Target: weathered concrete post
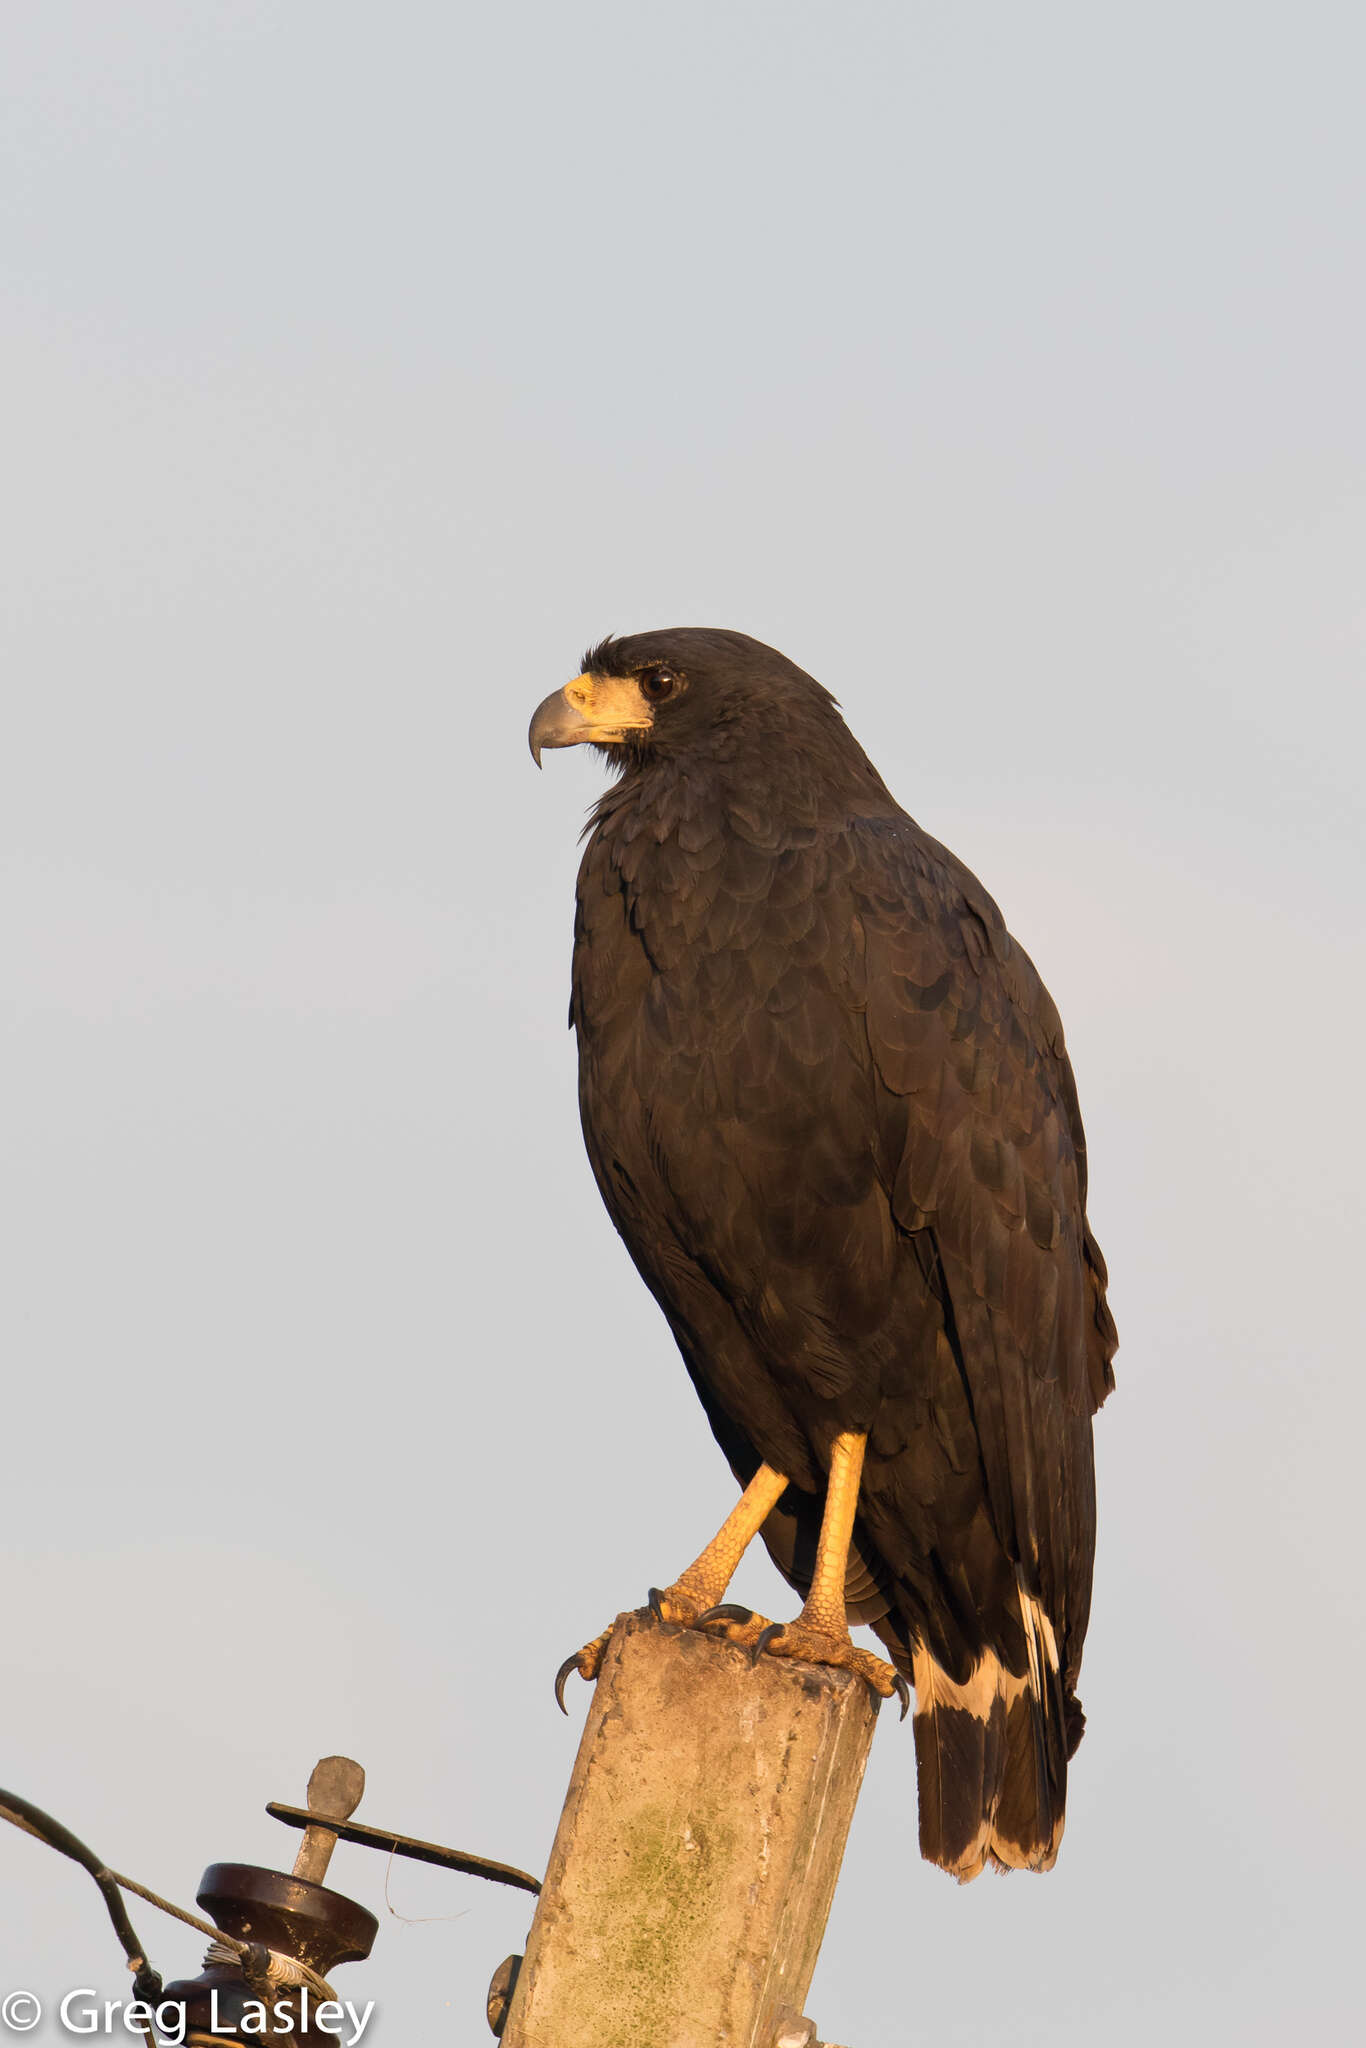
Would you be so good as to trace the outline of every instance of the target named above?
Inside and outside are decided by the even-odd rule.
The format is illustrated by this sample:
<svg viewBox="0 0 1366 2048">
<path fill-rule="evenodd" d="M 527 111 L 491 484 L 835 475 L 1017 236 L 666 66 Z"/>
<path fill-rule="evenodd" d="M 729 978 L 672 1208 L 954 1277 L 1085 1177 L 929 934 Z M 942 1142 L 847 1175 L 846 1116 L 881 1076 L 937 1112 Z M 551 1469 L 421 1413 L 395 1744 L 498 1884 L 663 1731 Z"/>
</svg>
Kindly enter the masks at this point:
<svg viewBox="0 0 1366 2048">
<path fill-rule="evenodd" d="M 878 1702 L 863 1682 L 848 1673 L 748 1653 L 702 1634 L 631 1614 L 619 1617 L 598 1679 L 503 2039 L 504 2048 L 773 2048 L 783 2009 L 801 2013 L 821 1943 L 875 1724 Z"/>
</svg>

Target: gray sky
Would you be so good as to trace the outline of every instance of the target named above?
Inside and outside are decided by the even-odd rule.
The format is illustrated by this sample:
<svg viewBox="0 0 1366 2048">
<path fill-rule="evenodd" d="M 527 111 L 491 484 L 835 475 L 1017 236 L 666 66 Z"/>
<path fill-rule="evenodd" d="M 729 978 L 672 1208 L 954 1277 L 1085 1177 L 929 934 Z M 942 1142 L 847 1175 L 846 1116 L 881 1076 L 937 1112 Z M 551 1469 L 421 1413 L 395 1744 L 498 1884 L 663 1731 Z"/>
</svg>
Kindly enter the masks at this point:
<svg viewBox="0 0 1366 2048">
<path fill-rule="evenodd" d="M 565 1014 L 576 835 L 601 769 L 577 754 L 530 766 L 526 719 L 591 637 L 666 623 L 728 624 L 772 641 L 824 680 L 906 807 L 978 870 L 1041 967 L 1066 1019 L 1092 1145 L 1093 1205 L 1121 1332 L 1118 1391 L 1098 1422 L 1102 1540 L 1066 1845 L 1054 1875 L 954 1885 L 918 1861 L 910 1729 L 881 1725 L 810 2007 L 826 2036 L 853 2044 L 1278 2043 L 1347 2024 L 1360 1899 L 1359 1214 L 1362 574 L 1366 557 L 1363 17 L 1355 5 L 509 5 L 50 1 L 5 9 L 0 85 L 3 439 L 3 1338 L 7 1372 L 3 1781 L 53 1808 L 116 1865 L 188 1903 L 210 1860 L 285 1861 L 297 1843 L 261 1812 L 335 1748 L 367 1765 L 364 1818 L 539 1869 L 548 1851 L 587 1696 L 561 1721 L 549 1685 L 562 1656 L 694 1555 L 733 1493 L 666 1331 L 602 1213 L 581 1150 Z M 332 1877 L 384 1918 L 373 1961 L 338 1974 L 381 2009 L 369 2040 L 478 2042 L 488 1974 L 526 1934 L 522 1897 L 412 1866 L 385 1870 L 343 1847 Z M 0 1988 L 127 1990 L 89 1879 L 8 1830 L 0 1836 Z M 197 1968 L 200 1939 L 143 1909 L 136 1920 L 167 1975 Z M 792 1600 L 757 1556 L 736 1591 L 780 1615 Z"/>
</svg>

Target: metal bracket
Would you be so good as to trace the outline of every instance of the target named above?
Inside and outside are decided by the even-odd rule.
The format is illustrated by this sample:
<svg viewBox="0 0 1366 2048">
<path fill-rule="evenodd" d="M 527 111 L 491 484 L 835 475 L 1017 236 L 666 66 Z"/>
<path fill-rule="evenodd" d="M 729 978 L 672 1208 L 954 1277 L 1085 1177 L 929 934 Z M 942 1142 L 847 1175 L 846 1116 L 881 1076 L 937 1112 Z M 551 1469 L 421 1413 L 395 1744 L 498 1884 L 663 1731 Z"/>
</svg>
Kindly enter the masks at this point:
<svg viewBox="0 0 1366 2048">
<path fill-rule="evenodd" d="M 539 1895 L 541 1882 L 527 1872 L 476 1855 L 350 1821 L 327 1818 L 326 1829 L 340 1840 L 469 1874 Z M 318 1813 L 277 1802 L 268 1802 L 266 1812 L 288 1826 L 305 1829 L 318 1826 Z"/>
</svg>

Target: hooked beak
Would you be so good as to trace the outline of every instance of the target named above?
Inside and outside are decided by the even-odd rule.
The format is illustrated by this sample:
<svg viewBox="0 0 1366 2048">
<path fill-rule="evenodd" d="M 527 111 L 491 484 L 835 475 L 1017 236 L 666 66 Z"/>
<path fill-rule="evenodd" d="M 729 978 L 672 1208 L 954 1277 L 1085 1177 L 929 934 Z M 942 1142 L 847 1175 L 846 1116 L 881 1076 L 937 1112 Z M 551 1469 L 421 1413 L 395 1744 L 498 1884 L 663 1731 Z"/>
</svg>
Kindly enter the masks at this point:
<svg viewBox="0 0 1366 2048">
<path fill-rule="evenodd" d="M 539 768 L 542 749 L 567 747 L 591 741 L 604 746 L 620 740 L 630 733 L 648 731 L 653 723 L 652 714 L 633 679 L 620 679 L 584 673 L 545 699 L 533 714 L 528 733 L 530 752 Z"/>
<path fill-rule="evenodd" d="M 558 748 L 582 743 L 590 737 L 590 722 L 582 709 L 569 700 L 567 688 L 552 693 L 543 700 L 532 717 L 528 734 L 530 750 L 537 767 L 541 766 L 542 748 Z"/>
</svg>

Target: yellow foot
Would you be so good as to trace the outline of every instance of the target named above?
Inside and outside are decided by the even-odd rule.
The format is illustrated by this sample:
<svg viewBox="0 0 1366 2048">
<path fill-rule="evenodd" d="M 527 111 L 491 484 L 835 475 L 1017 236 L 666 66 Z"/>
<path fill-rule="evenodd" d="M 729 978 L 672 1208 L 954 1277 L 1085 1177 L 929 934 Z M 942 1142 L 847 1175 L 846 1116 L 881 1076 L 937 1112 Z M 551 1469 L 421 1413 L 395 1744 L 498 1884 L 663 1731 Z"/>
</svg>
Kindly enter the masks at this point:
<svg viewBox="0 0 1366 2048">
<path fill-rule="evenodd" d="M 705 1599 L 696 1597 L 681 1580 L 663 1591 L 652 1587 L 648 1594 L 648 1610 L 660 1621 L 691 1626 L 698 1624 L 706 1604 Z M 564 1687 L 570 1672 L 577 1671 L 587 1682 L 594 1682 L 599 1674 L 603 1656 L 613 1630 L 609 1627 L 565 1661 L 555 1677 L 555 1698 L 562 1712 L 568 1713 L 564 1698 Z"/>
<path fill-rule="evenodd" d="M 736 1603 L 707 1606 L 680 1582 L 664 1590 L 650 1588 L 648 1610 L 660 1621 L 690 1626 L 750 1651 L 755 1660 L 764 1653 L 851 1670 L 882 1697 L 898 1696 L 903 1720 L 911 1704 L 907 1681 L 891 1664 L 854 1644 L 846 1632 L 842 1636 L 828 1632 L 799 1617 L 789 1624 L 775 1623 Z M 568 1713 L 563 1691 L 569 1674 L 575 1670 L 588 1682 L 596 1681 L 611 1631 L 610 1627 L 564 1661 L 555 1678 L 555 1698 L 562 1712 Z"/>
<path fill-rule="evenodd" d="M 791 1623 L 773 1623 L 743 1607 L 729 1603 L 708 1611 L 698 1619 L 709 1633 L 716 1632 L 730 1642 L 749 1649 L 754 1659 L 765 1653 L 853 1671 L 882 1697 L 898 1696 L 903 1720 L 910 1706 L 910 1692 L 906 1680 L 891 1664 L 854 1644 L 846 1632 L 842 1636 L 822 1629 L 799 1617 Z"/>
</svg>

